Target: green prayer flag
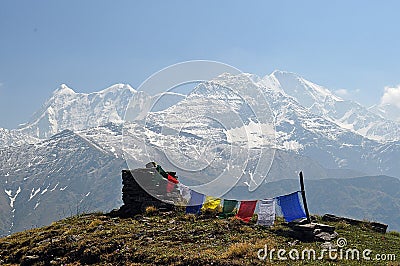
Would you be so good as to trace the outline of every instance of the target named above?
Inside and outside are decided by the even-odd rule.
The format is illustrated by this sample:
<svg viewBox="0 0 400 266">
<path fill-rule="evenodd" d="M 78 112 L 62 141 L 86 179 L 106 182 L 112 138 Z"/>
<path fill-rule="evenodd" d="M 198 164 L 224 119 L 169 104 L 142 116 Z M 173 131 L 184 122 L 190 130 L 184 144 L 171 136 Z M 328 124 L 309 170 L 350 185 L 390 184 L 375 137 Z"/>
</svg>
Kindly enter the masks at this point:
<svg viewBox="0 0 400 266">
<path fill-rule="evenodd" d="M 224 218 L 232 216 L 234 216 L 234 214 L 233 212 L 237 205 L 238 201 L 234 200 L 226 200 L 224 199 L 223 203 L 223 207 L 222 212 L 219 216 L 220 218 Z"/>
</svg>

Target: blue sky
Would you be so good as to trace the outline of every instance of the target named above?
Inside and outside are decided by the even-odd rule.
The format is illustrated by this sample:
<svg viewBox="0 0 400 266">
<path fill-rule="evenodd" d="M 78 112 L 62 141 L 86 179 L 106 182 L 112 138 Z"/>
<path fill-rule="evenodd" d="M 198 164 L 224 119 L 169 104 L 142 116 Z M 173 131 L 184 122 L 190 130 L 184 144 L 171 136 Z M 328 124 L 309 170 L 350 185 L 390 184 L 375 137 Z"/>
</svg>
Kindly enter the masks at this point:
<svg viewBox="0 0 400 266">
<path fill-rule="evenodd" d="M 399 1 L 185 1 L 106 1 L 96 0 L 88 1 L 62 0 L 22 1 L 1 1 L 0 11 L 0 127 L 13 128 L 27 120 L 62 82 L 79 92 L 92 92 L 116 83 L 128 83 L 136 88 L 151 74 L 171 64 L 194 59 L 204 59 L 220 61 L 234 66 L 244 71 L 263 76 L 277 69 L 295 72 L 316 83 L 334 90 L 346 89 L 349 97 L 367 105 L 378 103 L 384 92 L 384 87 L 400 85 L 400 52 Z"/>
</svg>

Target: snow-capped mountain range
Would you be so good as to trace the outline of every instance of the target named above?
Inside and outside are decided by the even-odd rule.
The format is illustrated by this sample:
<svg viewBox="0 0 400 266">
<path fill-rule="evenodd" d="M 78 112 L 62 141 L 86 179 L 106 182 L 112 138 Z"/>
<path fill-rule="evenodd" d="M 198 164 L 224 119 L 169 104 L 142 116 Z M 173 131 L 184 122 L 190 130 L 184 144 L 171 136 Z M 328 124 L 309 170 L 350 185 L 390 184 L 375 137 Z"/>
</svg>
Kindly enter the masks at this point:
<svg viewBox="0 0 400 266">
<path fill-rule="evenodd" d="M 133 97 L 139 108 L 144 109 L 152 104 L 154 98 L 144 92 L 138 92 L 127 84 L 117 84 L 95 93 L 77 93 L 63 83 L 45 103 L 40 110 L 33 115 L 29 122 L 21 125 L 16 131 L 11 131 L 15 134 L 22 133 L 33 138 L 45 139 L 65 129 L 74 130 L 79 130 L 103 125 L 109 122 L 122 123 L 128 103 Z M 400 140 L 400 123 L 396 121 L 400 111 L 394 106 L 383 105 L 367 108 L 358 103 L 340 98 L 326 88 L 313 83 L 294 73 L 275 71 L 261 79 L 251 74 L 251 79 L 255 80 L 257 85 L 292 98 L 309 112 L 334 123 L 340 127 L 357 133 L 369 139 L 381 141 L 393 141 Z M 2 137 L 3 144 L 6 138 Z M 18 136 L 13 137 L 18 141 Z"/>
<path fill-rule="evenodd" d="M 125 84 L 118 84 L 97 92 L 87 94 L 75 92 L 64 84 L 60 86 L 32 118 L 17 129 L 0 129 L 0 235 L 46 224 L 56 219 L 81 211 L 102 210 L 107 211 L 121 205 L 121 190 L 120 169 L 127 167 L 125 160 L 140 168 L 151 159 L 162 163 L 166 169 L 173 169 L 174 165 L 165 160 L 165 150 L 176 160 L 180 167 L 192 168 L 212 161 L 211 167 L 200 173 L 204 179 L 211 178 L 227 167 L 243 173 L 243 177 L 225 177 L 227 182 L 234 178 L 240 195 L 244 195 L 249 188 L 256 189 L 254 195 L 263 196 L 263 187 L 270 181 L 278 182 L 286 178 L 297 178 L 297 171 L 304 170 L 308 179 L 343 178 L 367 175 L 387 175 L 399 178 L 400 138 L 400 123 L 396 121 L 396 111 L 380 106 L 368 108 L 358 103 L 340 98 L 328 89 L 313 83 L 292 72 L 275 71 L 263 78 L 248 74 L 237 75 L 223 74 L 209 83 L 200 84 L 188 95 L 169 93 L 172 98 L 158 106 L 153 105 L 163 95 L 152 95 L 138 91 Z M 242 169 L 234 162 L 240 162 L 244 150 L 249 156 L 249 163 Z M 185 173 L 182 180 L 196 184 L 196 178 Z M 123 120 L 130 101 L 130 116 L 129 122 Z M 263 172 L 271 168 L 267 176 L 255 176 L 255 172 Z M 236 158 L 228 165 L 223 163 L 234 154 Z M 272 142 L 275 153 L 265 153 L 270 147 Z M 271 135 L 271 123 L 275 131 Z M 227 146 L 235 148 L 228 151 Z"/>
<path fill-rule="evenodd" d="M 271 75 L 267 76 L 260 82 L 268 87 L 280 90 L 285 94 L 293 98 L 310 112 L 314 114 L 322 117 L 332 122 L 345 129 L 348 129 L 370 139 L 382 141 L 391 141 L 400 139 L 400 124 L 389 119 L 391 113 L 395 111 L 386 110 L 386 116 L 383 115 L 382 108 L 380 110 L 381 113 L 374 112 L 374 109 L 367 108 L 358 103 L 351 101 L 346 101 L 337 96 L 326 88 L 313 83 L 301 77 L 296 74 L 279 71 L 274 71 Z"/>
<path fill-rule="evenodd" d="M 185 99 L 166 110 L 150 113 L 147 120 L 146 134 L 142 139 L 147 140 L 148 146 L 157 147 L 161 150 L 167 150 L 170 155 L 168 160 L 158 159 L 166 165 L 172 157 L 180 158 L 177 162 L 197 161 L 198 153 L 195 147 L 207 147 L 207 143 L 213 143 L 204 159 L 214 158 L 215 168 L 224 170 L 226 166 L 216 164 L 232 154 L 223 154 L 227 146 L 239 147 L 244 134 L 245 143 L 250 149 L 250 154 L 254 153 L 254 159 L 263 170 L 264 177 L 269 165 L 262 165 L 269 162 L 268 153 L 260 152 L 260 148 L 268 148 L 269 141 L 268 130 L 251 132 L 251 128 L 268 128 L 268 117 L 262 118 L 254 116 L 254 112 L 264 114 L 271 112 L 275 123 L 276 147 L 281 150 L 306 156 L 319 163 L 326 168 L 335 169 L 349 169 L 370 174 L 385 174 L 397 177 L 400 169 L 396 165 L 396 161 L 400 156 L 400 143 L 397 129 L 399 125 L 394 122 L 387 121 L 363 108 L 358 103 L 348 102 L 347 106 L 354 106 L 359 109 L 352 110 L 355 114 L 351 116 L 357 124 L 367 116 L 376 118 L 379 124 L 386 123 L 391 126 L 385 133 L 385 137 L 376 140 L 376 134 L 368 131 L 372 136 L 363 135 L 355 130 L 342 126 L 343 120 L 335 122 L 333 117 L 325 118 L 330 114 L 347 113 L 351 111 L 327 111 L 320 115 L 310 111 L 308 107 L 303 105 L 294 97 L 287 94 L 282 88 L 284 82 L 283 77 L 275 78 L 279 75 L 275 72 L 270 76 L 256 81 L 257 86 L 262 95 L 250 95 L 249 88 L 249 79 L 247 75 L 232 76 L 228 75 L 222 75 L 214 80 L 220 87 L 201 85 Z M 310 82 L 305 83 L 304 79 L 300 79 L 298 91 L 305 91 L 304 95 L 312 95 L 315 102 L 324 101 L 328 102 L 332 99 L 338 102 L 347 102 L 323 88 Z M 269 107 L 253 104 L 258 99 L 268 101 Z M 246 102 L 252 102 L 253 111 L 246 107 Z M 254 171 L 247 170 L 250 177 L 254 178 Z M 287 79 L 292 80 L 294 74 L 289 73 Z M 239 121 L 239 125 L 234 123 L 235 115 Z M 230 88 L 226 92 L 223 87 Z M 242 180 L 249 184 L 250 180 Z M 195 119 L 207 117 L 210 119 Z M 245 150 L 239 150 L 239 155 Z M 373 122 L 369 122 L 371 129 Z M 275 85 L 279 82 L 280 86 Z M 260 158 L 261 154 L 265 157 Z"/>
<path fill-rule="evenodd" d="M 45 139 L 66 129 L 75 131 L 98 126 L 103 125 L 111 121 L 118 123 L 122 123 L 125 113 L 126 107 L 134 95 L 138 95 L 137 91 L 130 86 L 125 84 L 117 84 L 98 92 L 88 94 L 82 93 L 76 93 L 66 85 L 62 84 L 45 103 L 39 111 L 35 113 L 28 123 L 21 125 L 17 131 L 38 138 Z"/>
</svg>

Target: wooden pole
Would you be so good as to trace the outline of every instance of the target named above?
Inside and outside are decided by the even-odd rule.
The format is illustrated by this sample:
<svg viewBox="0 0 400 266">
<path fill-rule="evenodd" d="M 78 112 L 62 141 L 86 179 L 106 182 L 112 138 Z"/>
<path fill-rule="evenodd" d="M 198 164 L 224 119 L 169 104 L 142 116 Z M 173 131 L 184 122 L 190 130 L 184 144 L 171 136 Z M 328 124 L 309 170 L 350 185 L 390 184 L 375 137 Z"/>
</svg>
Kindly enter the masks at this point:
<svg viewBox="0 0 400 266">
<path fill-rule="evenodd" d="M 300 173 L 300 183 L 302 196 L 304 208 L 305 210 L 307 221 L 309 223 L 311 223 L 308 207 L 306 199 L 305 189 L 304 184 L 304 179 L 302 171 Z"/>
</svg>

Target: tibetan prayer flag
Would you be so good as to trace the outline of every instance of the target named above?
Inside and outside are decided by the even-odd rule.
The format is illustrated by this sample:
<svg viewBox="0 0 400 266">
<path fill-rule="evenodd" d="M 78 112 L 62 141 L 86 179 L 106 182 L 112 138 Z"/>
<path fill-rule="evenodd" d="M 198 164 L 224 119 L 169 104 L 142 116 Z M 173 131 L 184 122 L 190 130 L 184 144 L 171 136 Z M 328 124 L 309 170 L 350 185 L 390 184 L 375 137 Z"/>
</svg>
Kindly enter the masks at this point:
<svg viewBox="0 0 400 266">
<path fill-rule="evenodd" d="M 195 191 L 191 190 L 190 195 L 191 193 L 191 197 L 190 199 L 187 207 L 186 208 L 186 213 L 188 214 L 190 213 L 195 214 L 199 214 L 200 211 L 205 197 L 204 195 Z"/>
<path fill-rule="evenodd" d="M 288 195 L 277 197 L 277 202 L 280 207 L 286 222 L 290 222 L 297 219 L 302 218 L 306 218 L 306 215 L 304 210 L 300 202 L 299 196 L 298 192 L 295 192 Z"/>
<path fill-rule="evenodd" d="M 206 196 L 206 198 L 202 208 L 202 210 L 214 210 L 220 205 L 221 201 L 221 199 L 210 196 Z"/>
<path fill-rule="evenodd" d="M 168 181 L 169 181 L 175 184 L 178 184 L 179 182 L 176 178 L 171 175 L 168 174 Z"/>
<path fill-rule="evenodd" d="M 248 222 L 250 221 L 254 213 L 254 212 L 257 202 L 256 200 L 252 201 L 241 201 L 238 213 L 237 212 L 236 218 L 237 218 L 247 223 Z"/>
<path fill-rule="evenodd" d="M 259 208 L 257 224 L 265 226 L 271 226 L 274 224 L 275 216 L 275 210 L 274 199 L 264 199 L 266 200 L 261 200 L 259 204 Z"/>
<path fill-rule="evenodd" d="M 236 208 L 238 201 L 234 200 L 228 200 L 224 199 L 223 204 L 222 213 L 220 213 L 218 217 L 220 218 L 224 218 L 234 216 L 234 209 Z"/>
<path fill-rule="evenodd" d="M 159 164 L 158 166 L 157 164 L 156 169 L 163 177 L 167 179 L 168 177 L 168 173 L 164 171 L 164 170 Z"/>
<path fill-rule="evenodd" d="M 178 183 L 177 186 L 181 196 L 182 196 L 182 198 L 186 200 L 188 203 L 191 197 L 190 193 L 190 189 L 185 185 L 181 184 L 183 183 Z"/>
<path fill-rule="evenodd" d="M 168 177 L 167 188 L 166 189 L 168 193 L 173 191 L 175 184 L 178 184 L 179 182 L 178 180 L 169 174 L 168 173 Z"/>
<path fill-rule="evenodd" d="M 222 212 L 225 214 L 228 214 L 233 212 L 237 205 L 238 201 L 234 200 L 224 200 L 223 204 L 223 208 Z"/>
</svg>

